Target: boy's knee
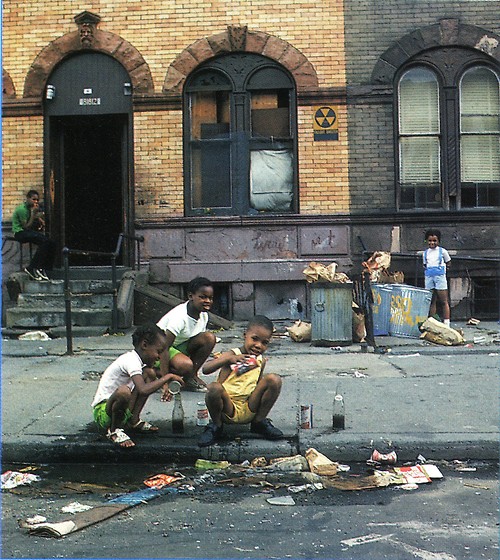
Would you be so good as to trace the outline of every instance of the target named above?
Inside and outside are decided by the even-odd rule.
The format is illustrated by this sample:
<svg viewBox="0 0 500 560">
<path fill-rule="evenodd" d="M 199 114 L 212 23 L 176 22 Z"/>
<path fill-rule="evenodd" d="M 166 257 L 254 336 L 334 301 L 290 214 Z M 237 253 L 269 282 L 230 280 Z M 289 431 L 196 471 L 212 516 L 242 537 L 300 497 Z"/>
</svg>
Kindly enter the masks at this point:
<svg viewBox="0 0 500 560">
<path fill-rule="evenodd" d="M 199 336 L 199 341 L 203 346 L 213 348 L 215 345 L 216 341 L 216 337 L 214 333 L 207 331 L 203 332 L 196 336 Z"/>
<path fill-rule="evenodd" d="M 127 406 L 129 402 L 131 397 L 131 391 L 127 386 L 123 385 L 116 389 L 112 396 L 114 401 L 122 405 Z"/>
<path fill-rule="evenodd" d="M 207 394 L 206 392 L 207 397 L 218 397 L 223 394 L 224 388 L 221 383 L 217 382 L 212 382 L 208 384 L 207 389 Z"/>
<path fill-rule="evenodd" d="M 282 380 L 280 376 L 276 374 L 272 373 L 268 374 L 264 377 L 269 387 L 274 388 L 272 389 L 280 390 L 282 385 Z"/>
</svg>

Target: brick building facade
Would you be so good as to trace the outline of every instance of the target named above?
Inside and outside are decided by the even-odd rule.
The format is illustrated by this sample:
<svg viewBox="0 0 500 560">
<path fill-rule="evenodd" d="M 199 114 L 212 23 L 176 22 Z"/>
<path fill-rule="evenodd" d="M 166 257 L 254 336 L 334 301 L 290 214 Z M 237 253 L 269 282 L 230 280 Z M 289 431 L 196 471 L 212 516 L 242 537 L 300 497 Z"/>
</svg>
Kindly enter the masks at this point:
<svg viewBox="0 0 500 560">
<path fill-rule="evenodd" d="M 308 305 L 302 270 L 309 261 L 337 262 L 343 272 L 355 271 L 362 259 L 362 250 L 392 250 L 395 268 L 404 270 L 410 284 L 423 281 L 410 255 L 423 248 L 422 235 L 428 225 L 442 228 L 444 246 L 464 256 L 493 258 L 497 253 L 497 206 L 485 205 L 472 208 L 457 207 L 447 188 L 440 207 L 402 207 L 398 174 L 396 115 L 398 82 L 405 68 L 429 52 L 444 60 L 451 48 L 479 55 L 478 62 L 499 76 L 499 24 L 494 1 L 425 3 L 403 2 L 295 2 L 252 0 L 225 5 L 168 1 L 85 2 L 77 9 L 64 2 L 4 2 L 3 21 L 3 232 L 9 231 L 11 213 L 29 188 L 44 190 L 50 232 L 61 247 L 111 249 L 120 231 L 146 237 L 141 255 L 150 273 L 150 283 L 179 292 L 194 275 L 203 274 L 217 282 L 220 311 L 237 320 L 265 312 L 272 318 L 289 318 Z M 497 284 L 495 263 L 462 260 L 453 271 L 452 299 L 462 313 L 474 312 L 474 287 L 477 282 L 490 294 Z M 288 178 L 276 193 L 265 175 L 278 169 L 269 156 L 277 157 Z M 9 248 L 4 249 L 4 278 L 16 266 L 17 258 Z M 207 182 L 207 169 L 215 173 L 228 164 L 214 184 Z M 273 206 L 275 198 L 288 196 L 289 206 Z M 127 245 L 124 264 L 132 258 L 133 247 Z M 55 97 L 48 99 L 47 85 L 55 86 Z M 453 180 L 447 170 L 441 183 Z"/>
</svg>

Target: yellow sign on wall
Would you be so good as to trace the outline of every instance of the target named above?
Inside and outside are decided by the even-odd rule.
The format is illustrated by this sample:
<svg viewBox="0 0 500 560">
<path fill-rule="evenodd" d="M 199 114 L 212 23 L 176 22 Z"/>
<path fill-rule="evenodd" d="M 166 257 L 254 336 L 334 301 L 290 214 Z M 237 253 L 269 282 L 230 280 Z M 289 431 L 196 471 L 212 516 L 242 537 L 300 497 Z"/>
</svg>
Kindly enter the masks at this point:
<svg viewBox="0 0 500 560">
<path fill-rule="evenodd" d="M 324 105 L 313 107 L 314 112 L 313 123 L 314 140 L 338 140 L 338 121 L 337 119 L 338 111 L 337 107 Z"/>
</svg>

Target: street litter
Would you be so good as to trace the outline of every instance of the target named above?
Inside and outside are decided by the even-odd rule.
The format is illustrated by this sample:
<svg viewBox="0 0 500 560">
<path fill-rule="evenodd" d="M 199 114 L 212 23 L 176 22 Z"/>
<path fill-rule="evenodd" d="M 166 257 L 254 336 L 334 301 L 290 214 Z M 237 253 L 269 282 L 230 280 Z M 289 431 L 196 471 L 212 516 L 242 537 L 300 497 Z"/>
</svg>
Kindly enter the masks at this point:
<svg viewBox="0 0 500 560">
<path fill-rule="evenodd" d="M 202 459 L 198 459 L 195 463 L 195 469 L 206 469 L 208 470 L 213 469 L 224 469 L 230 467 L 231 463 L 227 461 L 213 461 Z"/>
<path fill-rule="evenodd" d="M 433 318 L 434 317 L 429 317 L 420 327 L 420 329 L 423 333 L 420 338 L 437 344 L 449 346 L 457 345 L 461 345 L 465 343 L 465 340 L 462 334 L 456 330 Z"/>
<path fill-rule="evenodd" d="M 308 283 L 312 283 L 318 281 L 322 281 L 340 283 L 347 283 L 352 282 L 345 273 L 336 273 L 337 263 L 332 263 L 326 266 L 317 262 L 310 262 L 307 268 L 303 270 L 303 274 L 304 274 Z"/>
<path fill-rule="evenodd" d="M 408 483 L 398 486 L 398 487 L 404 490 L 415 490 L 419 488 L 418 484 L 414 483 Z"/>
<path fill-rule="evenodd" d="M 407 358 L 416 357 L 420 356 L 420 353 L 416 352 L 417 353 L 407 354 L 402 354 L 400 355 L 394 354 L 391 356 L 388 357 L 399 358 Z"/>
<path fill-rule="evenodd" d="M 474 344 L 486 343 L 486 337 L 484 336 L 474 336 L 473 340 Z"/>
<path fill-rule="evenodd" d="M 174 476 L 161 473 L 144 480 L 144 484 L 149 487 L 155 488 L 159 489 L 181 479 L 186 478 L 182 475 L 178 474 L 180 475 Z"/>
<path fill-rule="evenodd" d="M 30 523 L 28 519 L 19 521 L 20 528 L 27 529 L 30 535 L 57 538 L 61 538 L 75 532 L 104 520 L 111 518 L 119 513 L 137 505 L 147 502 L 165 494 L 178 492 L 178 489 L 169 487 L 161 489 L 149 488 L 121 495 L 113 499 L 102 505 L 96 506 L 89 510 L 76 513 L 71 519 L 53 523 L 48 522 Z"/>
<path fill-rule="evenodd" d="M 263 468 L 267 470 L 275 471 L 294 472 L 308 471 L 308 461 L 303 456 L 299 455 L 294 456 L 271 459 L 268 466 Z"/>
<path fill-rule="evenodd" d="M 267 502 L 273 505 L 290 506 L 295 505 L 295 502 L 291 496 L 283 496 L 281 497 L 277 497 L 267 498 Z"/>
<path fill-rule="evenodd" d="M 480 320 L 474 318 L 471 318 L 467 321 L 467 325 L 478 325 L 480 322 Z"/>
<path fill-rule="evenodd" d="M 9 470 L 1 475 L 1 489 L 11 489 L 21 485 L 25 485 L 42 480 L 40 476 L 28 473 L 23 473 Z"/>
<path fill-rule="evenodd" d="M 18 336 L 19 341 L 20 340 L 50 340 L 50 338 L 46 332 L 42 331 L 29 331 Z"/>
<path fill-rule="evenodd" d="M 429 478 L 434 479 L 439 479 L 443 478 L 443 475 L 437 466 L 432 464 L 426 464 L 424 465 L 420 465 L 420 468 L 426 473 Z"/>
<path fill-rule="evenodd" d="M 251 467 L 263 467 L 268 465 L 267 461 L 265 457 L 257 457 L 252 460 L 250 464 Z"/>
<path fill-rule="evenodd" d="M 380 453 L 377 449 L 374 449 L 371 455 L 370 460 L 372 462 L 383 464 L 396 464 L 397 460 L 397 455 L 395 451 L 385 454 Z"/>
<path fill-rule="evenodd" d="M 307 449 L 305 454 L 309 467 L 310 471 L 316 474 L 329 476 L 333 476 L 337 474 L 338 470 L 338 464 L 330 460 L 330 459 L 313 448 Z"/>
<path fill-rule="evenodd" d="M 296 493 L 308 490 L 314 491 L 323 489 L 324 485 L 321 483 L 307 483 L 309 484 L 305 484 L 296 486 L 290 486 L 288 487 L 288 491 L 292 493 Z"/>
<path fill-rule="evenodd" d="M 420 465 L 413 465 L 415 466 L 399 467 L 394 467 L 395 473 L 403 476 L 407 484 L 419 484 L 431 482 L 431 479 L 428 475 L 424 469 L 424 466 Z"/>
<path fill-rule="evenodd" d="M 312 325 L 310 323 L 298 320 L 290 327 L 285 327 L 291 339 L 296 342 L 307 342 L 311 340 Z"/>
<path fill-rule="evenodd" d="M 40 515 L 36 515 L 34 516 L 26 519 L 26 523 L 33 525 L 36 524 L 41 523 L 46 521 L 46 517 Z"/>
<path fill-rule="evenodd" d="M 82 504 L 78 502 L 73 502 L 68 505 L 63 507 L 61 510 L 64 513 L 69 513 L 73 514 L 89 510 L 93 508 L 93 506 Z"/>
<path fill-rule="evenodd" d="M 346 351 L 346 349 L 340 346 L 334 346 L 330 348 L 330 349 L 335 352 L 342 352 Z"/>
<path fill-rule="evenodd" d="M 367 375 L 357 370 L 356 369 L 353 373 L 355 378 L 362 378 L 367 377 Z"/>
</svg>

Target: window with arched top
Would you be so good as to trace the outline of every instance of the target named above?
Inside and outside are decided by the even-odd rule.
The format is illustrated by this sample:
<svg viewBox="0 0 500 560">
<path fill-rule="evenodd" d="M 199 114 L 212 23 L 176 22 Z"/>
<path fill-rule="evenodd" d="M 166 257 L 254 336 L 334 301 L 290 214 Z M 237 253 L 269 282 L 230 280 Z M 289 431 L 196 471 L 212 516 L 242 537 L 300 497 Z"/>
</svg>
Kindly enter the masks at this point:
<svg viewBox="0 0 500 560">
<path fill-rule="evenodd" d="M 500 206 L 500 100 L 499 71 L 480 60 L 481 55 L 459 47 L 442 52 L 438 50 L 429 52 L 415 59 L 412 66 L 400 72 L 397 78 L 397 205 L 400 210 L 419 209 L 462 209 L 496 207 Z"/>
<path fill-rule="evenodd" d="M 462 77 L 460 84 L 460 150 L 461 172 L 461 207 L 499 206 L 500 200 L 500 92 L 498 76 L 490 69 L 483 67 L 476 67 L 466 71 Z"/>
<path fill-rule="evenodd" d="M 435 74 L 428 69 L 421 67 L 415 67 L 405 72 L 399 82 L 399 134 L 398 139 L 399 155 L 400 208 L 441 208 L 441 176 L 440 153 L 441 132 L 440 125 L 439 94 L 439 85 Z"/>
<path fill-rule="evenodd" d="M 184 143 L 185 209 L 186 215 L 249 215 L 261 213 L 284 213 L 297 211 L 296 132 L 296 115 L 295 84 L 288 71 L 275 62 L 263 56 L 250 53 L 232 53 L 206 62 L 188 77 L 184 90 Z"/>
</svg>

